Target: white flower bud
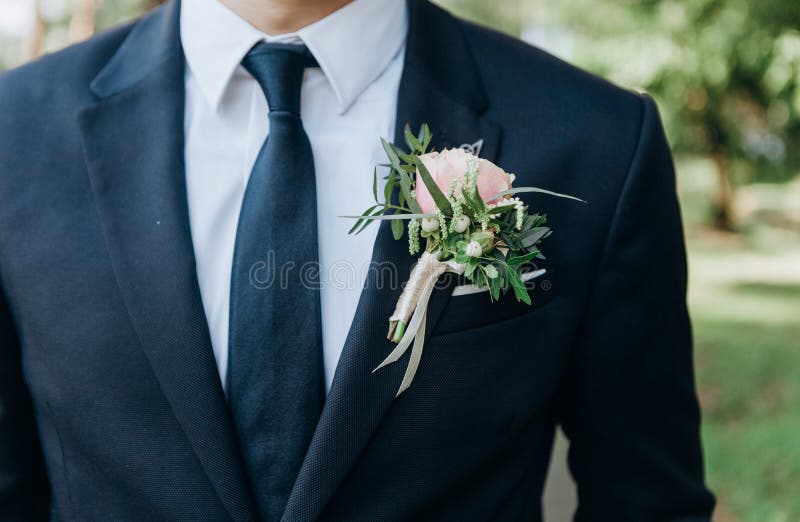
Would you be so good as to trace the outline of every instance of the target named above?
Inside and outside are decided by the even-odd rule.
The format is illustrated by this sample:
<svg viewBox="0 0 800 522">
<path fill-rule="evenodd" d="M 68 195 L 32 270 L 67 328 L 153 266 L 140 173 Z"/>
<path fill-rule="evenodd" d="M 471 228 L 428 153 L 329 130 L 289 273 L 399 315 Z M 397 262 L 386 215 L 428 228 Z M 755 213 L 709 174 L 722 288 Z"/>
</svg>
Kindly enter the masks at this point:
<svg viewBox="0 0 800 522">
<path fill-rule="evenodd" d="M 470 257 L 478 257 L 482 255 L 482 248 L 479 242 L 475 241 L 471 241 L 465 248 L 465 254 Z"/>
<path fill-rule="evenodd" d="M 465 215 L 462 215 L 455 219 L 454 218 L 453 226 L 453 230 L 457 233 L 462 233 L 466 231 L 471 223 L 469 217 Z"/>
<path fill-rule="evenodd" d="M 427 217 L 422 219 L 421 228 L 422 226 L 423 231 L 430 233 L 436 231 L 439 227 L 439 222 L 438 218 L 432 217 Z"/>
</svg>

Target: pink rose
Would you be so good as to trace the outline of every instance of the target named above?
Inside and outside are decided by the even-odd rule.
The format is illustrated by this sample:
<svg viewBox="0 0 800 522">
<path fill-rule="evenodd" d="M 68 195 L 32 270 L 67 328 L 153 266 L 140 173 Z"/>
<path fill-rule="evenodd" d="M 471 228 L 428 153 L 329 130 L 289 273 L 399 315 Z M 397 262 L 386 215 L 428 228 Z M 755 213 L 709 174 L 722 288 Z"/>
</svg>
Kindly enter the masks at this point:
<svg viewBox="0 0 800 522">
<path fill-rule="evenodd" d="M 441 191 L 447 194 L 454 179 L 463 178 L 468 170 L 468 161 L 473 160 L 478 162 L 477 188 L 479 194 L 484 201 L 489 202 L 498 193 L 511 188 L 512 179 L 510 175 L 491 162 L 477 157 L 458 147 L 437 152 L 433 152 L 422 155 L 420 159 Z M 416 180 L 416 198 L 422 213 L 435 213 L 436 204 L 418 172 Z M 461 193 L 456 189 L 456 195 Z"/>
</svg>

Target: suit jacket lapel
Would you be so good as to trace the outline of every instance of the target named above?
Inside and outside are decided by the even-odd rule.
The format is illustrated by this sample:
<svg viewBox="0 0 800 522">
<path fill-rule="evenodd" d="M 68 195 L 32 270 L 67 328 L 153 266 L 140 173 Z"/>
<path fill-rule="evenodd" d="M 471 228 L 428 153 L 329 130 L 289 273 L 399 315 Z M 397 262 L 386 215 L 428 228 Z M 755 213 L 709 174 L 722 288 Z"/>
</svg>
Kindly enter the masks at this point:
<svg viewBox="0 0 800 522">
<path fill-rule="evenodd" d="M 334 378 L 321 418 L 284 513 L 283 520 L 311 520 L 317 518 L 366 445 L 392 403 L 404 372 L 408 356 L 376 373 L 370 373 L 394 347 L 386 338 L 389 317 L 402 290 L 398 282 L 405 282 L 416 259 L 408 254 L 407 241 L 394 241 L 388 222 L 383 222 L 374 245 L 372 263 Z M 434 132 L 433 148 L 439 149 L 483 140 L 481 156 L 493 160 L 499 144 L 499 127 L 481 116 L 487 105 L 482 85 L 458 23 L 448 14 L 424 0 L 409 0 L 410 20 L 405 59 L 398 100 L 396 143 L 403 143 L 403 128 L 407 123 L 415 130 L 426 121 Z M 450 296 L 452 282 L 434 292 L 429 304 L 428 335 L 435 325 Z M 397 400 L 413 400 L 413 387 Z"/>
<path fill-rule="evenodd" d="M 215 363 L 198 286 L 188 218 L 183 162 L 184 60 L 179 37 L 179 4 L 174 2 L 155 11 L 136 24 L 120 48 L 91 85 L 100 100 L 79 113 L 79 122 L 83 133 L 86 162 L 109 253 L 131 320 L 165 395 L 219 497 L 235 521 L 252 519 L 252 503 Z"/>
</svg>

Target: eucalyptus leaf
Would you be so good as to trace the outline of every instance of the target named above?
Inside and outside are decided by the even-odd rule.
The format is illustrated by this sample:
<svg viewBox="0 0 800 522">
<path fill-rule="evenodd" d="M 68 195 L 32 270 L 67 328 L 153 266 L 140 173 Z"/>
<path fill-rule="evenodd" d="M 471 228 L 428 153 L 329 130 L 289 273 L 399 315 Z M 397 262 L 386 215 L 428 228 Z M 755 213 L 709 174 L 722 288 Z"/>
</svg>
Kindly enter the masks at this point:
<svg viewBox="0 0 800 522">
<path fill-rule="evenodd" d="M 423 123 L 420 129 L 419 140 L 422 144 L 422 152 L 425 153 L 427 149 L 430 144 L 432 137 L 429 126 L 425 123 Z"/>
<path fill-rule="evenodd" d="M 397 153 L 394 146 L 388 142 L 383 138 L 381 138 L 381 143 L 393 168 L 398 171 L 401 170 L 401 163 Z"/>
<path fill-rule="evenodd" d="M 376 210 L 374 211 L 371 216 L 365 216 L 362 224 L 355 232 L 356 235 L 361 232 L 375 219 L 388 210 L 382 206 L 376 206 Z"/>
<path fill-rule="evenodd" d="M 512 188 L 501 192 L 492 197 L 491 200 L 495 200 L 504 196 L 521 193 L 541 193 L 553 196 L 574 200 L 585 203 L 586 201 L 571 195 L 559 193 L 535 187 L 521 187 L 517 188 Z"/>
<path fill-rule="evenodd" d="M 473 275 L 473 282 L 477 287 L 482 288 L 487 286 L 487 283 L 484 272 L 480 270 L 476 270 Z"/>
<path fill-rule="evenodd" d="M 516 256 L 509 259 L 508 262 L 509 265 L 514 266 L 522 264 L 532 259 L 537 257 L 539 254 L 539 250 L 535 250 L 521 256 Z"/>
<path fill-rule="evenodd" d="M 397 177 L 398 173 L 393 169 L 392 169 L 388 178 L 386 184 L 384 188 L 384 200 L 387 204 L 391 201 L 392 193 L 397 181 Z"/>
<path fill-rule="evenodd" d="M 508 264 L 501 260 L 494 265 L 497 268 L 500 275 L 498 279 L 500 280 L 501 284 L 501 289 L 505 289 L 508 285 L 507 280 L 507 275 L 506 275 L 509 270 L 513 270 L 513 268 L 510 268 Z"/>
<path fill-rule="evenodd" d="M 413 214 L 403 213 L 401 214 L 374 215 L 370 217 L 346 215 L 337 217 L 344 218 L 355 219 L 378 220 L 405 220 L 436 217 L 436 214 L 412 213 Z"/>
<path fill-rule="evenodd" d="M 414 196 L 411 192 L 412 188 L 411 176 L 407 173 L 402 171 L 398 173 L 400 182 L 400 186 L 405 198 L 408 205 L 411 210 L 416 213 L 421 213 L 421 210 Z"/>
<path fill-rule="evenodd" d="M 402 220 L 395 220 L 391 222 L 391 227 L 394 239 L 397 240 L 402 239 L 405 226 Z"/>
<path fill-rule="evenodd" d="M 530 214 L 525 216 L 523 223 L 522 230 L 526 230 L 537 226 L 536 222 L 539 217 L 539 214 Z"/>
<path fill-rule="evenodd" d="M 498 301 L 499 299 L 502 282 L 501 278 L 497 277 L 488 279 L 488 284 L 490 295 L 491 301 Z"/>
<path fill-rule="evenodd" d="M 485 204 L 483 200 L 477 192 L 473 196 L 468 189 L 463 191 L 465 200 L 469 206 L 473 209 L 476 214 L 482 214 L 485 210 Z"/>
<path fill-rule="evenodd" d="M 506 272 L 509 282 L 514 291 L 516 299 L 529 305 L 531 304 L 531 299 L 526 287 L 519 274 L 515 270 L 511 269 Z"/>
<path fill-rule="evenodd" d="M 348 234 L 353 234 L 358 227 L 362 224 L 364 220 L 364 216 L 368 216 L 373 210 L 380 205 L 373 205 L 366 210 L 361 216 L 358 216 L 358 219 L 348 232 Z"/>
<path fill-rule="evenodd" d="M 477 262 L 474 261 L 475 258 L 471 258 L 471 260 L 467 262 L 464 274 L 466 278 L 470 278 L 470 277 L 477 267 L 479 266 Z"/>
<path fill-rule="evenodd" d="M 406 124 L 404 130 L 404 135 L 406 142 L 411 150 L 418 153 L 422 153 L 423 149 L 422 145 L 415 135 L 412 133 L 410 128 L 408 124 Z"/>
<path fill-rule="evenodd" d="M 506 263 L 505 262 L 505 257 L 503 253 L 502 253 L 500 249 L 494 248 L 489 254 L 490 257 L 492 257 L 502 264 Z"/>
<path fill-rule="evenodd" d="M 519 239 L 521 243 L 524 248 L 529 248 L 535 245 L 539 241 L 548 235 L 551 230 L 547 227 L 536 227 L 522 234 L 520 234 Z"/>
<path fill-rule="evenodd" d="M 501 238 L 506 245 L 513 251 L 520 251 L 525 250 L 518 238 L 517 234 L 501 234 Z"/>
</svg>

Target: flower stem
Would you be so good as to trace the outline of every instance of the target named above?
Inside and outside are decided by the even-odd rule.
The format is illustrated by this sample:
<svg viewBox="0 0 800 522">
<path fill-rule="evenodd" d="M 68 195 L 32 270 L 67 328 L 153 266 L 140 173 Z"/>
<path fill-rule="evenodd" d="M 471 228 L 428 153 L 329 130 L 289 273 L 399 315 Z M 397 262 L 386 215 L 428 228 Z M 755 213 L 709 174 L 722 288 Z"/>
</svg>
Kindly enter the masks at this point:
<svg viewBox="0 0 800 522">
<path fill-rule="evenodd" d="M 413 211 L 407 207 L 394 205 L 392 204 L 387 203 L 383 205 L 385 208 L 396 209 L 402 211 L 406 213 L 412 213 Z"/>
<path fill-rule="evenodd" d="M 399 320 L 395 324 L 391 326 L 389 334 L 391 341 L 395 343 L 399 343 L 403 336 L 405 332 L 407 324 L 405 321 Z"/>
<path fill-rule="evenodd" d="M 387 335 L 387 340 L 392 340 L 393 333 L 396 327 L 397 323 L 397 321 L 390 321 L 389 328 Z"/>
</svg>

